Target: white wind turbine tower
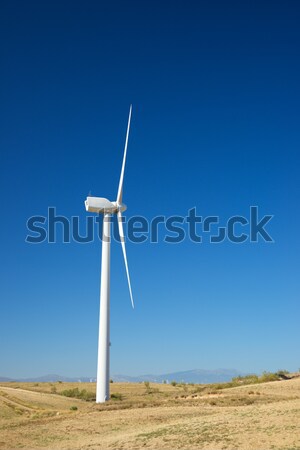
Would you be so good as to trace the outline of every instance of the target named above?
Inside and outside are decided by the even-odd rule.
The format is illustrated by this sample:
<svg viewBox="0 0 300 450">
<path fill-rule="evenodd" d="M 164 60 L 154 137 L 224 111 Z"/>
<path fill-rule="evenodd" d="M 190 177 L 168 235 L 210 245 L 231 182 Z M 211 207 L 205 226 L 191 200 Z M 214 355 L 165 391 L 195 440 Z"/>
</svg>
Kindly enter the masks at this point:
<svg viewBox="0 0 300 450">
<path fill-rule="evenodd" d="M 111 230 L 111 214 L 117 214 L 120 239 L 122 247 L 126 270 L 132 307 L 134 306 L 127 260 L 124 238 L 122 216 L 122 212 L 126 210 L 126 205 L 122 203 L 124 173 L 125 167 L 131 116 L 132 106 L 130 106 L 124 153 L 120 178 L 117 196 L 117 200 L 113 202 L 109 201 L 108 199 L 88 196 L 85 202 L 86 210 L 90 212 L 103 213 L 102 259 L 101 264 L 100 310 L 99 331 L 98 356 L 96 397 L 96 403 L 102 403 L 110 399 L 109 386 L 109 373 L 110 321 L 110 252 Z"/>
</svg>

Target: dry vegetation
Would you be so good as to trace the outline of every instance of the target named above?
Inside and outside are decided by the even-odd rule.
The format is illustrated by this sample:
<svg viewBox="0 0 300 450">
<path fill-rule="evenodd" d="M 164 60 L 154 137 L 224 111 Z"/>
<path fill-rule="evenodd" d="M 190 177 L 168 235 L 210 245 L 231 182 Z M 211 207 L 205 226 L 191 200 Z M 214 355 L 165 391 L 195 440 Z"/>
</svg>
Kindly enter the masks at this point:
<svg viewBox="0 0 300 450">
<path fill-rule="evenodd" d="M 300 378 L 296 377 L 288 380 L 265 382 L 261 379 L 235 379 L 232 383 L 209 385 L 187 385 L 111 383 L 112 398 L 107 404 L 97 405 L 92 401 L 95 396 L 95 384 L 88 383 L 0 383 L 0 449 L 93 449 L 207 449 L 300 450 Z"/>
</svg>

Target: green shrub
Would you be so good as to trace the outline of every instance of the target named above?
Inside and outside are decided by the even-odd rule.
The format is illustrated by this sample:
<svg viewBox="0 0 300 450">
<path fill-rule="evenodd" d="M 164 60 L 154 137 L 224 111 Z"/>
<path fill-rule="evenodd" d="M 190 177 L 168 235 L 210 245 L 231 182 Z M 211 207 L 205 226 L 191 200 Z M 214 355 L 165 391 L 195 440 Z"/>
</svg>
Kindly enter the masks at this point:
<svg viewBox="0 0 300 450">
<path fill-rule="evenodd" d="M 121 400 L 119 401 L 123 400 L 123 395 L 120 393 L 113 393 L 115 394 L 111 394 L 111 399 L 114 400 Z"/>
<path fill-rule="evenodd" d="M 149 381 L 145 381 L 144 383 L 146 390 L 146 394 L 151 394 L 160 392 L 158 388 L 155 388 L 150 386 L 150 382 Z"/>
<path fill-rule="evenodd" d="M 234 385 L 252 384 L 257 383 L 259 378 L 256 374 L 247 374 L 249 375 L 241 376 L 240 376 L 232 378 L 232 383 L 236 384 Z"/>
<path fill-rule="evenodd" d="M 95 399 L 95 395 L 93 393 L 89 392 L 84 389 L 80 391 L 78 388 L 72 388 L 74 389 L 65 390 L 60 393 L 62 395 L 68 397 L 81 399 L 86 401 L 90 401 Z"/>
<path fill-rule="evenodd" d="M 263 372 L 262 376 L 260 377 L 259 381 L 262 382 L 276 381 L 280 379 L 280 378 L 277 374 L 269 372 Z"/>
<path fill-rule="evenodd" d="M 262 375 L 259 376 L 255 374 L 251 374 L 244 376 L 233 377 L 231 383 L 227 383 L 223 384 L 223 387 L 234 387 L 240 385 L 258 384 L 261 383 L 275 381 L 280 380 L 286 372 L 287 371 L 279 371 L 275 373 L 265 371 Z"/>
<path fill-rule="evenodd" d="M 178 383 L 175 381 L 171 381 L 171 383 L 170 384 L 175 387 L 175 385 L 176 387 Z"/>
<path fill-rule="evenodd" d="M 206 390 L 206 387 L 201 385 L 197 385 L 199 386 L 195 386 L 194 390 L 193 388 L 193 393 L 200 393 Z"/>
<path fill-rule="evenodd" d="M 152 389 L 151 389 L 149 381 L 145 381 L 144 384 L 146 389 L 146 393 L 149 394 L 153 393 L 152 392 Z"/>
<path fill-rule="evenodd" d="M 289 371 L 287 370 L 279 370 L 274 374 L 281 378 L 288 378 L 285 376 L 289 374 Z"/>
<path fill-rule="evenodd" d="M 61 393 L 61 395 L 68 397 L 74 398 L 78 398 L 80 394 L 80 392 L 78 388 L 72 388 L 74 389 L 63 390 Z"/>
<path fill-rule="evenodd" d="M 78 409 L 78 407 L 76 406 L 72 406 L 71 405 L 70 410 L 75 411 L 79 410 Z"/>
</svg>

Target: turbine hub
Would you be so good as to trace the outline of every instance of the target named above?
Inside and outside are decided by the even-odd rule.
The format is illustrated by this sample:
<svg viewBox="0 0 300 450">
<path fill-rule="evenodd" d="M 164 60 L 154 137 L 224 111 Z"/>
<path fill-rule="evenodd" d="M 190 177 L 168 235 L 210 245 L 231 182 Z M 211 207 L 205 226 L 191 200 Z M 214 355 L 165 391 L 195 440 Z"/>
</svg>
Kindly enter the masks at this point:
<svg viewBox="0 0 300 450">
<path fill-rule="evenodd" d="M 116 212 L 123 212 L 127 209 L 127 205 L 126 205 L 123 203 L 119 203 L 116 201 L 111 203 L 114 205 L 115 205 L 116 209 L 115 213 Z"/>
</svg>

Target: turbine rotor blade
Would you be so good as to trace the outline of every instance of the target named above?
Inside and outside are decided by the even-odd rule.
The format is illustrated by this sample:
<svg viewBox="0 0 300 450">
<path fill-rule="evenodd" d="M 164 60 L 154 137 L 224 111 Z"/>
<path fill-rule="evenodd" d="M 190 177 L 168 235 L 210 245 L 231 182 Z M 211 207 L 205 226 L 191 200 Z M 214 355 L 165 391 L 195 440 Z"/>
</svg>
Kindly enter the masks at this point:
<svg viewBox="0 0 300 450">
<path fill-rule="evenodd" d="M 119 232 L 120 238 L 124 259 L 127 277 L 132 307 L 134 308 L 134 304 L 133 299 L 131 285 L 128 267 L 126 252 L 125 245 L 125 241 L 123 228 L 122 215 L 122 214 L 119 210 L 117 214 Z"/>
<path fill-rule="evenodd" d="M 127 150 L 129 133 L 130 127 L 131 115 L 132 109 L 132 105 L 130 105 L 129 115 L 128 122 L 126 137 L 125 144 L 123 160 L 120 178 L 118 191 L 117 198 L 117 203 L 120 204 L 122 203 L 123 185 L 124 174 L 126 159 Z"/>
</svg>

